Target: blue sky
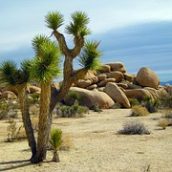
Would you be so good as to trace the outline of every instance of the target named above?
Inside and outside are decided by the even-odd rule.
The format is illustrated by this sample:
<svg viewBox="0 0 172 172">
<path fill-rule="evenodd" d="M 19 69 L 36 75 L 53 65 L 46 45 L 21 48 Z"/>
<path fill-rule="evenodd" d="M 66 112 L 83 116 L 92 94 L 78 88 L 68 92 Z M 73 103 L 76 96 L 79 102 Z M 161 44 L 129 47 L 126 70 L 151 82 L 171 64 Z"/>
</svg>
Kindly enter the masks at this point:
<svg viewBox="0 0 172 172">
<path fill-rule="evenodd" d="M 56 10 L 61 12 L 64 16 L 66 20 L 65 24 L 69 23 L 70 15 L 71 13 L 77 10 L 81 10 L 86 12 L 90 18 L 90 22 L 89 26 L 92 31 L 91 39 L 96 39 L 101 40 L 101 48 L 103 52 L 102 62 L 117 61 L 123 61 L 130 72 L 136 72 L 141 66 L 149 66 L 159 74 L 162 81 L 168 80 L 172 80 L 172 25 L 172 0 L 121 0 L 123 1 L 115 0 L 86 0 L 88 1 L 74 0 L 70 1 L 64 0 L 63 1 L 57 0 L 49 1 L 51 0 L 0 0 L 0 61 L 7 59 L 12 59 L 17 61 L 34 56 L 31 46 L 31 41 L 34 36 L 39 33 L 50 35 L 51 31 L 45 27 L 44 18 L 47 12 Z M 69 41 L 71 37 L 67 37 Z M 60 29 L 63 31 L 63 27 Z"/>
</svg>

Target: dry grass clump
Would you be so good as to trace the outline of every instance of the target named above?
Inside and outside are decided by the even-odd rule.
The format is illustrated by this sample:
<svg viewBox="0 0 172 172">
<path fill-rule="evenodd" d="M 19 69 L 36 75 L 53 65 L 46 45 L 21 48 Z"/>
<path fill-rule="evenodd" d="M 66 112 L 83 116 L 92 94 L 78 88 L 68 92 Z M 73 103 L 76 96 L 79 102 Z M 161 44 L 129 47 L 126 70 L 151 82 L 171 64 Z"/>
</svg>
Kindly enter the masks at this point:
<svg viewBox="0 0 172 172">
<path fill-rule="evenodd" d="M 71 135 L 69 134 L 63 134 L 62 137 L 62 143 L 59 149 L 60 150 L 64 151 L 68 151 L 72 148 L 74 147 L 73 141 Z"/>
<path fill-rule="evenodd" d="M 144 107 L 140 105 L 136 105 L 132 107 L 132 112 L 131 116 L 137 116 L 135 117 L 140 116 L 147 116 L 149 114 L 148 110 Z"/>
<path fill-rule="evenodd" d="M 161 127 L 163 128 L 161 129 L 166 129 L 166 128 L 169 124 L 168 120 L 166 119 L 162 119 L 158 122 L 158 126 Z"/>
<path fill-rule="evenodd" d="M 123 129 L 118 132 L 119 134 L 132 135 L 137 135 L 150 134 L 149 130 L 147 129 L 143 123 L 136 121 L 131 121 L 126 123 L 125 123 L 123 127 Z"/>
</svg>

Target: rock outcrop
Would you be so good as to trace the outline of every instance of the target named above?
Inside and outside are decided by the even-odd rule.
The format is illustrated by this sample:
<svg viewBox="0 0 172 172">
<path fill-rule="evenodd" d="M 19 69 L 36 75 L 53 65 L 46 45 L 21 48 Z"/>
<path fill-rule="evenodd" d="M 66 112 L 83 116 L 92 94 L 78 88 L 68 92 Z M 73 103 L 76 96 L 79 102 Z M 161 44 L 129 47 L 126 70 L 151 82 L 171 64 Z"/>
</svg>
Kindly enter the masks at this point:
<svg viewBox="0 0 172 172">
<path fill-rule="evenodd" d="M 95 90 L 92 91 L 80 88 L 75 87 L 71 87 L 70 90 L 70 92 L 77 94 L 79 98 L 79 100 L 78 100 L 81 105 L 84 105 L 90 108 L 95 107 L 93 106 L 97 106 L 103 109 L 106 109 L 112 107 L 114 104 L 114 102 L 106 93 Z M 75 100 L 72 98 L 74 97 L 66 96 L 65 100 L 64 98 L 65 103 L 69 105 L 73 104 Z"/>
<path fill-rule="evenodd" d="M 130 108 L 131 106 L 129 101 L 124 92 L 114 83 L 108 83 L 105 88 L 104 91 L 106 93 L 116 102 L 120 104 L 124 107 L 126 108 Z"/>
<path fill-rule="evenodd" d="M 144 67 L 142 68 L 141 68 L 137 74 L 136 78 L 136 82 L 140 85 L 144 87 L 149 87 L 153 88 L 158 89 L 158 87 L 160 82 L 158 77 L 154 71 L 153 71 L 149 68 Z"/>
</svg>

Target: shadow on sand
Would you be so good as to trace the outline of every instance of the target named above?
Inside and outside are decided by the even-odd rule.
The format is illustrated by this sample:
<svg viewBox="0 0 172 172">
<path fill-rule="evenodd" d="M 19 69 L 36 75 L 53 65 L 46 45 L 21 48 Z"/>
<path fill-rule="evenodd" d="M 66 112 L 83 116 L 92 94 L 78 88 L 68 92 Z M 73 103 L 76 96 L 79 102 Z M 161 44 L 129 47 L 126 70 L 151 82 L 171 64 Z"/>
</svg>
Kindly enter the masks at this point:
<svg viewBox="0 0 172 172">
<path fill-rule="evenodd" d="M 17 160 L 15 161 L 10 161 L 4 162 L 0 162 L 0 171 L 5 171 L 12 170 L 23 167 L 30 165 L 32 165 L 29 160 Z M 2 167 L 3 166 L 5 167 Z"/>
</svg>

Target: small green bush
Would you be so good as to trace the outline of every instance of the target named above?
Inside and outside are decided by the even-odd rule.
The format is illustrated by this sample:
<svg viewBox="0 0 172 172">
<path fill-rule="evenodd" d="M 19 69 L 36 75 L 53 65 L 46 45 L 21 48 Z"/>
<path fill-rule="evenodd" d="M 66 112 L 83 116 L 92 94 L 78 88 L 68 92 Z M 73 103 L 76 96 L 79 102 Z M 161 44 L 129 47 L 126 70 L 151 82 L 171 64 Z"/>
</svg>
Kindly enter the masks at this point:
<svg viewBox="0 0 172 172">
<path fill-rule="evenodd" d="M 72 117 L 76 117 L 76 118 L 80 117 L 84 117 L 84 113 L 85 114 L 89 112 L 89 109 L 87 107 L 81 106 L 79 105 L 77 101 L 75 101 L 75 102 L 72 106 L 68 106 L 60 104 L 58 105 L 56 109 L 57 111 L 57 116 L 60 117 L 68 117 L 66 118 Z"/>
<path fill-rule="evenodd" d="M 159 108 L 160 102 L 157 100 L 153 100 L 149 97 L 146 97 L 142 102 L 143 106 L 145 106 L 150 113 L 153 113 L 158 111 L 158 106 Z"/>
<path fill-rule="evenodd" d="M 149 130 L 145 127 L 143 123 L 138 122 L 134 121 L 130 122 L 128 122 L 124 124 L 123 129 L 118 132 L 119 134 L 130 135 L 137 135 L 150 134 Z"/>
<path fill-rule="evenodd" d="M 140 116 L 147 116 L 149 114 L 148 110 L 144 107 L 140 105 L 137 105 L 132 107 L 132 112 L 131 116 L 137 116 L 135 117 Z"/>
<path fill-rule="evenodd" d="M 141 105 L 140 104 L 139 100 L 134 98 L 130 98 L 129 101 L 132 107 L 137 105 Z"/>
</svg>

